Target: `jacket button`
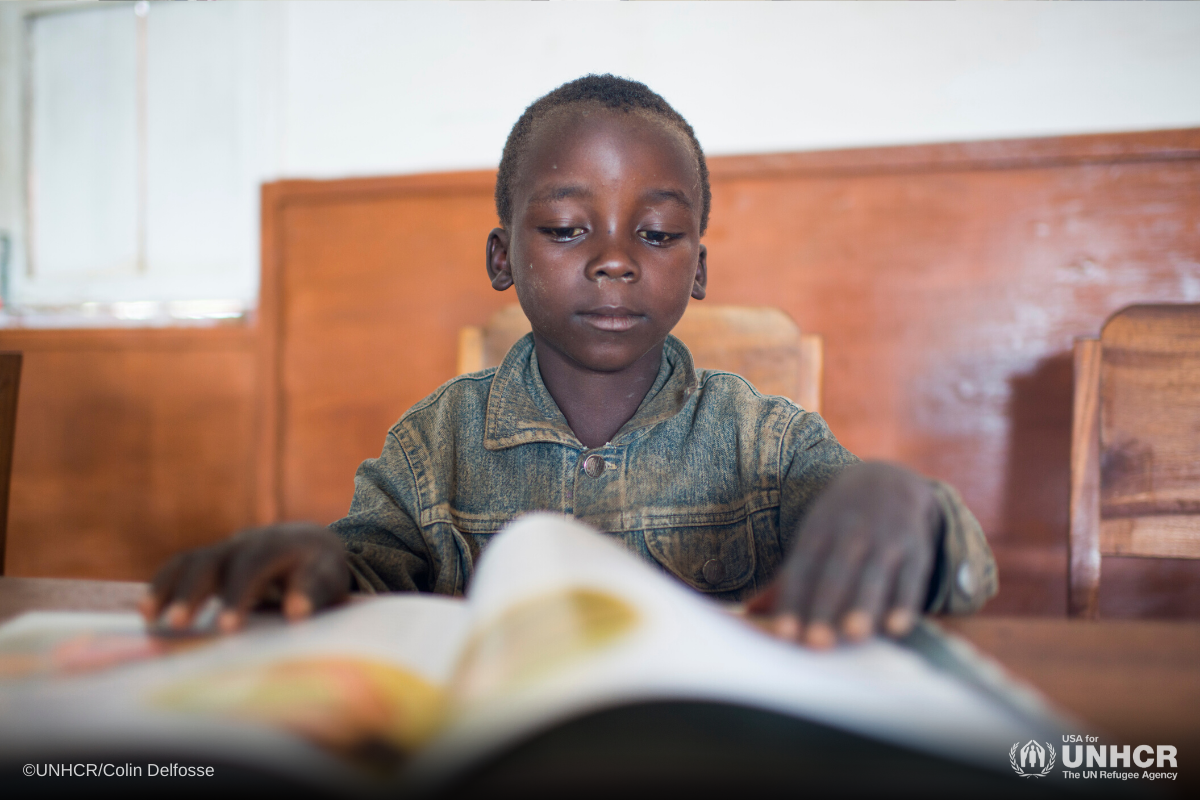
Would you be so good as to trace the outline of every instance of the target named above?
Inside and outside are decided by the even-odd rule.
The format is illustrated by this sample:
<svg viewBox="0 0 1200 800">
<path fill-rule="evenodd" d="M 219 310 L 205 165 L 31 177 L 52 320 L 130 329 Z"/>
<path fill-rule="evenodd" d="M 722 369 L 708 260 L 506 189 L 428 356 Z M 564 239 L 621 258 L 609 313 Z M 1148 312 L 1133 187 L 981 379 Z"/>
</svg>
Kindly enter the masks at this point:
<svg viewBox="0 0 1200 800">
<path fill-rule="evenodd" d="M 597 454 L 592 454 L 585 459 L 584 466 L 584 470 L 588 476 L 595 478 L 601 475 L 605 470 L 605 463 L 603 457 Z"/>
<path fill-rule="evenodd" d="M 962 593 L 968 597 L 972 596 L 974 592 L 974 578 L 971 572 L 970 565 L 964 561 L 957 570 L 956 579 L 958 586 Z"/>
<path fill-rule="evenodd" d="M 714 559 L 709 559 L 703 566 L 702 572 L 705 580 L 711 585 L 717 585 L 725 578 L 726 572 L 724 564 L 720 560 Z"/>
</svg>

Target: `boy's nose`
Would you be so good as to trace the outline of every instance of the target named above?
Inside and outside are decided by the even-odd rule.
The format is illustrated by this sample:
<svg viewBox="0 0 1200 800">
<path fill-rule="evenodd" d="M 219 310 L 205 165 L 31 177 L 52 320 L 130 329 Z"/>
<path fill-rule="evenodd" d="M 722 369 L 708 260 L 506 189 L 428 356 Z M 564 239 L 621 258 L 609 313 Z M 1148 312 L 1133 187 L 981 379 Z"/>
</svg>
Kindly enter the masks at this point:
<svg viewBox="0 0 1200 800">
<path fill-rule="evenodd" d="M 590 280 L 597 281 L 608 279 L 629 282 L 635 281 L 640 275 L 640 267 L 630 253 L 616 241 L 610 239 L 600 253 L 590 261 L 587 267 L 587 276 Z"/>
</svg>

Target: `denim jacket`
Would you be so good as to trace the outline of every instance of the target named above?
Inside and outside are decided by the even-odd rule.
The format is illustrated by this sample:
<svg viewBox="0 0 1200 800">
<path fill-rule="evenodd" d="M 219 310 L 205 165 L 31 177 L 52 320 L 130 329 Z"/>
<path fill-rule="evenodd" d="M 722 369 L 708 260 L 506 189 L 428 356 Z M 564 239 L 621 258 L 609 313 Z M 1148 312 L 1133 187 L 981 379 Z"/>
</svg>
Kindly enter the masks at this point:
<svg viewBox="0 0 1200 800">
<path fill-rule="evenodd" d="M 576 438 L 542 381 L 531 334 L 515 344 L 499 367 L 457 377 L 411 408 L 388 433 L 380 458 L 364 461 L 356 475 L 354 496 L 348 516 L 331 526 L 344 542 L 359 591 L 414 590 L 461 595 L 471 578 L 479 554 L 504 525 L 525 511 L 550 510 L 573 516 L 621 541 L 627 548 L 698 591 L 726 600 L 744 600 L 764 588 L 776 573 L 809 506 L 830 480 L 858 460 L 835 440 L 822 418 L 781 397 L 760 395 L 746 380 L 732 373 L 695 369 L 690 353 L 678 339 L 668 336 L 658 376 L 633 417 L 604 446 L 588 449 Z M 945 526 L 927 606 L 930 611 L 966 612 L 979 608 L 997 589 L 996 567 L 980 526 L 949 485 L 934 482 Z"/>
</svg>

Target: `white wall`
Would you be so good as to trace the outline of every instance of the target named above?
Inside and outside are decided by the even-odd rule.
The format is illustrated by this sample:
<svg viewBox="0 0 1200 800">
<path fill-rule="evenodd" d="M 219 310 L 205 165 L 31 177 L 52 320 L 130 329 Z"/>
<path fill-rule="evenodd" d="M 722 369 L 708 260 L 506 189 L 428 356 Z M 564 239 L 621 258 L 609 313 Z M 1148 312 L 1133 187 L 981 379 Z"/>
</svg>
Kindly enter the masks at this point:
<svg viewBox="0 0 1200 800">
<path fill-rule="evenodd" d="M 282 168 L 286 174 L 324 176 L 482 167 L 496 164 L 508 129 L 529 102 L 560 83 L 588 72 L 612 72 L 645 81 L 688 117 L 708 153 L 725 154 L 1180 127 L 1200 125 L 1200 5 L 1189 3 L 762 3 L 296 4 L 287 9 L 287 95 Z"/>
<path fill-rule="evenodd" d="M 526 104 L 562 82 L 588 72 L 612 72 L 645 81 L 686 115 L 710 154 L 742 153 L 1200 126 L 1200 3 L 447 3 L 307 2 L 273 6 L 245 18 L 260 47 L 241 56 L 257 119 L 247 126 L 254 179 L 370 175 L 495 166 L 508 130 Z M 0 227 L 19 234 L 23 210 L 19 180 L 19 107 L 12 47 L 23 4 L 0 4 Z M 170 299 L 182 293 L 252 300 L 257 272 L 257 224 L 230 231 L 242 255 L 238 279 L 144 283 L 109 288 L 133 299 Z M 56 288 L 23 284 L 16 270 L 15 297 L 54 297 Z M 214 13 L 209 4 L 188 4 L 188 14 Z"/>
</svg>

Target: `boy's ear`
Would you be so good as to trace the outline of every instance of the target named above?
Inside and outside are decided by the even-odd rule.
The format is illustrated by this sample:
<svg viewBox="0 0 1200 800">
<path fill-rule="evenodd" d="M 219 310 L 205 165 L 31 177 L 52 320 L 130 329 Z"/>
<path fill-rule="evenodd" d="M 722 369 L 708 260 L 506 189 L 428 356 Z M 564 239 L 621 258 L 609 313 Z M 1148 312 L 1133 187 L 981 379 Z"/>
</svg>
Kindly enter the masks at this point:
<svg viewBox="0 0 1200 800">
<path fill-rule="evenodd" d="M 706 246 L 700 245 L 698 260 L 694 283 L 691 293 L 691 298 L 699 300 L 704 299 L 706 295 L 707 273 L 707 262 L 706 264 L 707 251 Z"/>
<path fill-rule="evenodd" d="M 509 232 L 502 228 L 495 228 L 490 232 L 487 242 L 487 250 L 486 257 L 488 274 L 493 288 L 498 291 L 503 291 L 513 286 L 512 272 L 509 260 Z"/>
</svg>

